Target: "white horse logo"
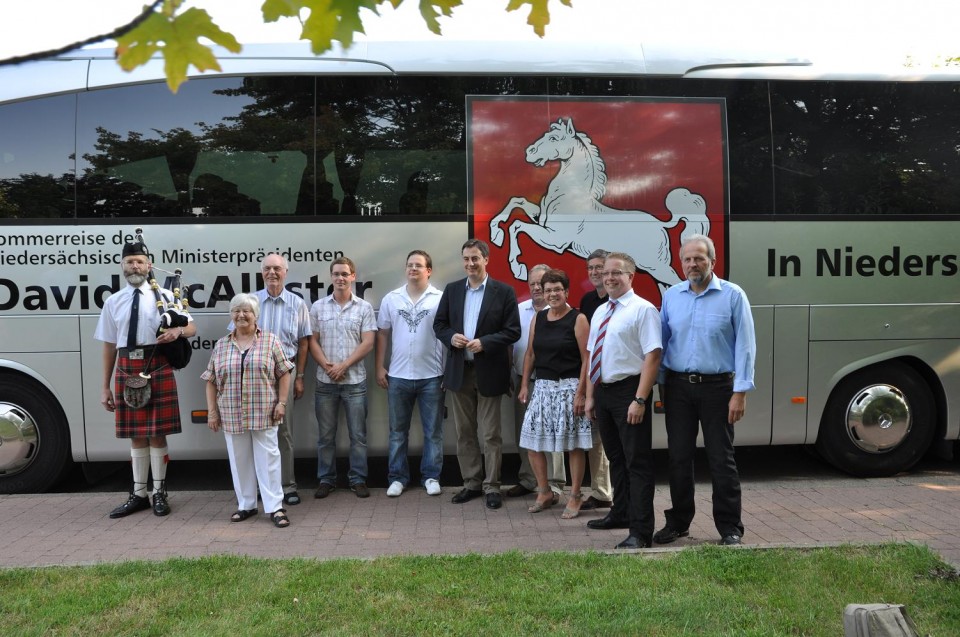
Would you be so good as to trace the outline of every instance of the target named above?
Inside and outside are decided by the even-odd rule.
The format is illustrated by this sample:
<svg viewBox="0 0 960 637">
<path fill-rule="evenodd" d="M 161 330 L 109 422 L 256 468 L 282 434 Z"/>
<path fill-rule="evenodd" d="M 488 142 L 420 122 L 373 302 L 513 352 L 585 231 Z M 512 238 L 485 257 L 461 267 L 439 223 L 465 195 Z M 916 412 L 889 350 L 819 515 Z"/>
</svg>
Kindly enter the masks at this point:
<svg viewBox="0 0 960 637">
<path fill-rule="evenodd" d="M 527 280 L 527 266 L 518 260 L 521 255 L 518 235 L 523 232 L 539 245 L 560 254 L 569 251 L 585 259 L 594 249 L 625 252 L 635 259 L 639 270 L 646 271 L 655 279 L 662 291 L 681 280 L 673 267 L 668 229 L 673 228 L 682 220 L 685 224 L 681 237 L 696 233 L 708 235 L 710 227 L 704 197 L 681 187 L 671 189 L 664 203 L 672 218 L 664 223 L 646 211 L 614 209 L 601 203 L 606 187 L 605 165 L 597 148 L 586 134 L 575 130 L 572 119 L 560 119 L 536 141 L 526 148 L 526 161 L 540 168 L 550 161 L 560 161 L 560 168 L 549 184 L 539 206 L 523 197 L 514 197 L 490 223 L 490 241 L 498 247 L 503 245 L 504 233 L 500 226 L 519 207 L 530 221 L 518 219 L 509 224 L 509 261 L 513 275 L 520 280 Z M 644 222 L 637 232 L 624 232 L 625 214 L 631 222 Z"/>
</svg>

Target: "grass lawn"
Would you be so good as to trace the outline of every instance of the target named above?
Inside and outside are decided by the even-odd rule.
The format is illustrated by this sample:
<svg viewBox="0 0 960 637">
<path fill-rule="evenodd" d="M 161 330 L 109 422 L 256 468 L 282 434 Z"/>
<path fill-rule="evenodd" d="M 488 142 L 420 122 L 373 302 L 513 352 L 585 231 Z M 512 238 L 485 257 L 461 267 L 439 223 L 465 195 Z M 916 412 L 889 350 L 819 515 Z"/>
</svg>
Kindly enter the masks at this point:
<svg viewBox="0 0 960 637">
<path fill-rule="evenodd" d="M 558 553 L 385 558 L 373 560 L 265 560 L 230 556 L 90 566 L 0 570 L 0 632 L 4 635 L 390 635 L 758 635 L 842 635 L 842 610 L 847 603 L 904 603 L 922 635 L 960 635 L 960 586 L 955 571 L 924 546 L 893 544 L 879 546 L 806 549 L 744 550 L 705 546 L 656 556 Z"/>
</svg>

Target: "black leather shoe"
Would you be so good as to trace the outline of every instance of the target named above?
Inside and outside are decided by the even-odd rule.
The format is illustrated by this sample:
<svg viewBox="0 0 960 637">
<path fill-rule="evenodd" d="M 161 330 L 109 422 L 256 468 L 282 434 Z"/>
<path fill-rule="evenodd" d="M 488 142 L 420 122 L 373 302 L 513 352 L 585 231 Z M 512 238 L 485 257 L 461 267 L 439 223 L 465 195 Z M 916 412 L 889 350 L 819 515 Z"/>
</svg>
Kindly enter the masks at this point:
<svg viewBox="0 0 960 637">
<path fill-rule="evenodd" d="M 167 495 L 165 491 L 155 491 L 153 497 L 153 511 L 155 515 L 161 517 L 167 515 L 172 511 L 167 501 Z"/>
<path fill-rule="evenodd" d="M 497 509 L 501 508 L 502 504 L 502 498 L 500 492 L 490 492 L 486 494 L 485 501 L 486 507 L 490 509 Z"/>
<path fill-rule="evenodd" d="M 612 502 L 598 499 L 591 495 L 583 502 L 580 508 L 581 511 L 612 507 Z"/>
<path fill-rule="evenodd" d="M 133 513 L 151 508 L 150 501 L 147 497 L 142 497 L 131 493 L 127 501 L 123 504 L 117 507 L 110 512 L 109 517 L 115 519 L 125 517 Z"/>
<path fill-rule="evenodd" d="M 671 543 L 682 537 L 686 537 L 690 534 L 688 529 L 680 530 L 673 528 L 667 525 L 653 535 L 653 541 L 658 544 L 666 544 Z"/>
<path fill-rule="evenodd" d="M 464 488 L 453 496 L 451 500 L 454 503 L 461 504 L 480 497 L 484 494 L 479 490 L 475 490 Z"/>
<path fill-rule="evenodd" d="M 534 492 L 533 490 L 527 488 L 521 484 L 517 484 L 506 491 L 506 495 L 509 497 L 519 497 L 527 495 Z"/>
<path fill-rule="evenodd" d="M 296 490 L 283 495 L 283 502 L 288 505 L 297 505 L 301 503 L 301 498 Z"/>
<path fill-rule="evenodd" d="M 615 549 L 634 549 L 651 548 L 651 541 L 647 539 L 631 534 L 623 541 L 616 545 Z"/>
<path fill-rule="evenodd" d="M 737 534 L 730 534 L 722 537 L 720 544 L 726 546 L 730 546 L 741 545 L 741 536 Z"/>
<path fill-rule="evenodd" d="M 614 518 L 609 514 L 603 518 L 591 520 L 587 522 L 588 528 L 599 530 L 620 529 L 629 528 L 629 524 L 627 521 Z"/>
</svg>

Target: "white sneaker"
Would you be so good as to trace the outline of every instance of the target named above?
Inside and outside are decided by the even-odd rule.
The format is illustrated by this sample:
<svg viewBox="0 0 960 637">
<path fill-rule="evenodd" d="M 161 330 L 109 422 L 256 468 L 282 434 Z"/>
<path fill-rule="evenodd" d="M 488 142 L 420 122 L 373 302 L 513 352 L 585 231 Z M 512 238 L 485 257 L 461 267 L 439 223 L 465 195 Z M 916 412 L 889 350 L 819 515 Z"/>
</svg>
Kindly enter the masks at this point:
<svg viewBox="0 0 960 637">
<path fill-rule="evenodd" d="M 434 479 L 427 479 L 424 484 L 427 494 L 431 496 L 436 496 L 441 494 L 441 488 L 438 480 Z"/>
<path fill-rule="evenodd" d="M 392 497 L 396 497 L 400 496 L 404 488 L 402 484 L 398 481 L 392 482 L 387 490 L 387 496 Z"/>
</svg>

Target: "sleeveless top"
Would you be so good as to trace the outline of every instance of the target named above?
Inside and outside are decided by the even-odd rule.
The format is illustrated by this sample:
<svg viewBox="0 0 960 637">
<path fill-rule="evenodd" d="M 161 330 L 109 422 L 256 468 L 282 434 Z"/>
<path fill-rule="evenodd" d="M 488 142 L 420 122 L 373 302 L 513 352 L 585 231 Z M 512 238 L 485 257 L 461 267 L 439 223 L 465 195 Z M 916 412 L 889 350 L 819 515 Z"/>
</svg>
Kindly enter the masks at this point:
<svg viewBox="0 0 960 637">
<path fill-rule="evenodd" d="M 535 358 L 536 378 L 554 381 L 569 378 L 578 378 L 581 370 L 581 361 L 580 352 L 575 333 L 575 324 L 579 311 L 572 309 L 561 319 L 554 321 L 547 320 L 548 307 L 536 314 L 533 347 Z"/>
</svg>

